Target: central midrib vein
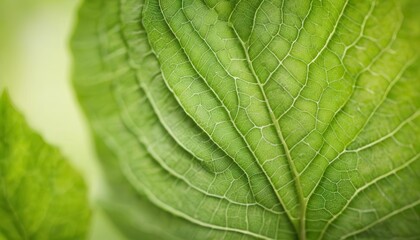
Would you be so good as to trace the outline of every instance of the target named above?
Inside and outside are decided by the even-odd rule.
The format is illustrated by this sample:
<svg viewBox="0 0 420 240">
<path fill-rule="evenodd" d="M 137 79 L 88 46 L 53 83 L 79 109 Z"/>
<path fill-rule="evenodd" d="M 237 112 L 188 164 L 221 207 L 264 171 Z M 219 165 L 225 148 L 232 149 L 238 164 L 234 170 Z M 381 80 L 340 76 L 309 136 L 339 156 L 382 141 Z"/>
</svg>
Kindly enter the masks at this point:
<svg viewBox="0 0 420 240">
<path fill-rule="evenodd" d="M 264 100 L 269 111 L 270 116 L 280 140 L 286 155 L 287 160 L 293 176 L 295 182 L 295 186 L 297 193 L 299 203 L 300 207 L 300 212 L 298 227 L 298 235 L 301 240 L 306 240 L 305 221 L 305 213 L 307 200 L 304 197 L 300 181 L 299 175 L 296 169 L 291 156 L 290 151 L 284 138 L 281 129 L 269 103 L 261 84 L 258 84 L 263 95 L 264 96 Z"/>
<path fill-rule="evenodd" d="M 251 60 L 250 59 L 249 54 L 246 48 L 244 42 L 240 38 L 238 34 L 234 28 L 234 31 L 237 36 L 245 54 L 246 58 L 248 64 L 252 74 L 257 81 L 260 91 L 263 96 L 265 104 L 270 116 L 272 122 L 275 127 L 278 137 L 285 152 L 287 161 L 290 169 L 292 173 L 295 184 L 294 183 L 299 203 L 299 219 L 298 226 L 295 226 L 300 240 L 305 240 L 306 238 L 305 213 L 306 209 L 307 201 L 304 197 L 303 191 L 301 185 L 299 175 L 296 169 L 291 156 L 290 151 L 283 135 L 279 124 L 266 95 L 261 82 L 257 74 L 256 73 Z M 290 219 L 292 223 L 294 223 L 293 219 Z M 286 206 L 284 206 L 286 211 L 287 212 Z"/>
</svg>

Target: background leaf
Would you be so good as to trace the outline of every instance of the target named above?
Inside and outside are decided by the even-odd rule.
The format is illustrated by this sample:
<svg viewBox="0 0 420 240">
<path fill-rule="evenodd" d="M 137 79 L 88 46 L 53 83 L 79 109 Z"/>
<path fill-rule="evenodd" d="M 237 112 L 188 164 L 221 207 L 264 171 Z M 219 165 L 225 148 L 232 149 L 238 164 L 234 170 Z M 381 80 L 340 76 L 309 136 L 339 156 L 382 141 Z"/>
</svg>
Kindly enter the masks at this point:
<svg viewBox="0 0 420 240">
<path fill-rule="evenodd" d="M 28 127 L 23 118 L 14 108 L 11 104 L 7 94 L 3 94 L 0 101 L 0 228 L 0 239 L 85 239 L 89 226 L 90 212 L 87 197 L 87 191 L 85 183 L 78 173 L 70 166 L 57 149 L 44 142 L 42 138 Z"/>
</svg>

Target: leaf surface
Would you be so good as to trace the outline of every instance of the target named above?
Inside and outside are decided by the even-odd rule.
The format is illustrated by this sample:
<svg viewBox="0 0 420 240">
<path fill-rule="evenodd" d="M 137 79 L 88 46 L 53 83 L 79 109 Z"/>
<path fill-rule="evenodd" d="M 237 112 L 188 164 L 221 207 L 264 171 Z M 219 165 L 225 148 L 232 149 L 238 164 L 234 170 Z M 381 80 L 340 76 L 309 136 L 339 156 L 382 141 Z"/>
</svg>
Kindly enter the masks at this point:
<svg viewBox="0 0 420 240">
<path fill-rule="evenodd" d="M 389 236 L 414 238 L 419 232 L 414 226 L 418 222 L 420 197 L 419 128 L 419 62 L 417 58 L 419 42 L 418 18 L 412 10 L 420 7 L 413 1 L 230 1 L 160 0 L 94 1 L 86 1 L 80 12 L 80 21 L 73 40 L 75 59 L 75 86 L 101 147 L 98 153 L 111 152 L 116 156 L 104 163 L 109 175 L 111 190 L 113 182 L 122 181 L 129 186 L 124 192 L 138 201 L 154 205 L 156 209 L 177 217 L 169 229 L 164 223 L 160 226 L 169 237 L 191 238 L 187 229 L 195 228 L 196 238 L 328 239 Z M 148 228 L 137 227 L 141 233 Z M 144 212 L 140 207 L 135 215 Z"/>
</svg>

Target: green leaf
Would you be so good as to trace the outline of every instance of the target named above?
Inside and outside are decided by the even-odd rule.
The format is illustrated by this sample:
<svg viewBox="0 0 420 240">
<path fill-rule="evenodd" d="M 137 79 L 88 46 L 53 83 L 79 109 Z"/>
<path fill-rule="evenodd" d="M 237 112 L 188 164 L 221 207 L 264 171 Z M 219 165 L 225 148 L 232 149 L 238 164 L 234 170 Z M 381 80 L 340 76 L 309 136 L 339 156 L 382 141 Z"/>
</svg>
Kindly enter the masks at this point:
<svg viewBox="0 0 420 240">
<path fill-rule="evenodd" d="M 56 240 L 65 239 L 85 239 L 89 226 L 90 212 L 88 204 L 86 186 L 82 178 L 68 163 L 57 149 L 48 144 L 28 126 L 23 118 L 12 105 L 7 94 L 2 94 L 0 101 L 0 239 L 10 240 L 19 239 L 52 239 Z"/>
<path fill-rule="evenodd" d="M 420 138 L 420 63 L 417 57 L 420 45 L 419 17 L 415 12 L 420 8 L 415 1 L 300 0 L 258 1 L 134 0 L 116 1 L 86 0 L 80 11 L 79 22 L 72 43 L 75 60 L 75 87 L 93 129 L 108 178 L 111 198 L 121 197 L 121 205 L 104 204 L 110 215 L 121 217 L 114 220 L 130 238 L 152 231 L 163 238 L 200 239 L 234 239 L 249 238 L 272 239 L 414 238 L 420 234 L 417 224 L 420 216 Z M 130 217 L 122 220 L 126 212 Z M 153 223 L 145 227 L 144 222 Z"/>
</svg>

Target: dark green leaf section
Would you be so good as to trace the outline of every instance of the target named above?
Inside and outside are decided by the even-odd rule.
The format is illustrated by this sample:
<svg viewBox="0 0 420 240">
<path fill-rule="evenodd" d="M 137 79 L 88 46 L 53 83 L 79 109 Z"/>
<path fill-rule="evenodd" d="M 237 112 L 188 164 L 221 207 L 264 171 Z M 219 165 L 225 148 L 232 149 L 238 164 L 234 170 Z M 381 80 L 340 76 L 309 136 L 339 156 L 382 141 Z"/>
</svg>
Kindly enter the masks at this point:
<svg viewBox="0 0 420 240">
<path fill-rule="evenodd" d="M 92 127 L 107 176 L 110 193 L 103 206 L 115 222 L 129 238 L 135 239 L 138 234 L 166 239 L 237 239 L 246 238 L 269 239 L 320 239 L 401 237 L 414 238 L 419 235 L 415 219 L 419 219 L 420 183 L 420 145 L 419 42 L 418 17 L 413 9 L 420 8 L 414 1 L 341 0 L 337 1 L 245 0 L 232 1 L 194 0 L 128 0 L 122 1 L 86 0 L 80 12 L 79 21 L 72 43 L 75 60 L 75 87 Z"/>
<path fill-rule="evenodd" d="M 15 110 L 7 94 L 3 93 L 0 100 L 0 239 L 14 240 L 23 239 L 55 240 L 86 239 L 89 226 L 90 213 L 86 186 L 81 176 L 69 164 L 57 149 L 49 145 L 27 125 L 22 115 Z"/>
</svg>

